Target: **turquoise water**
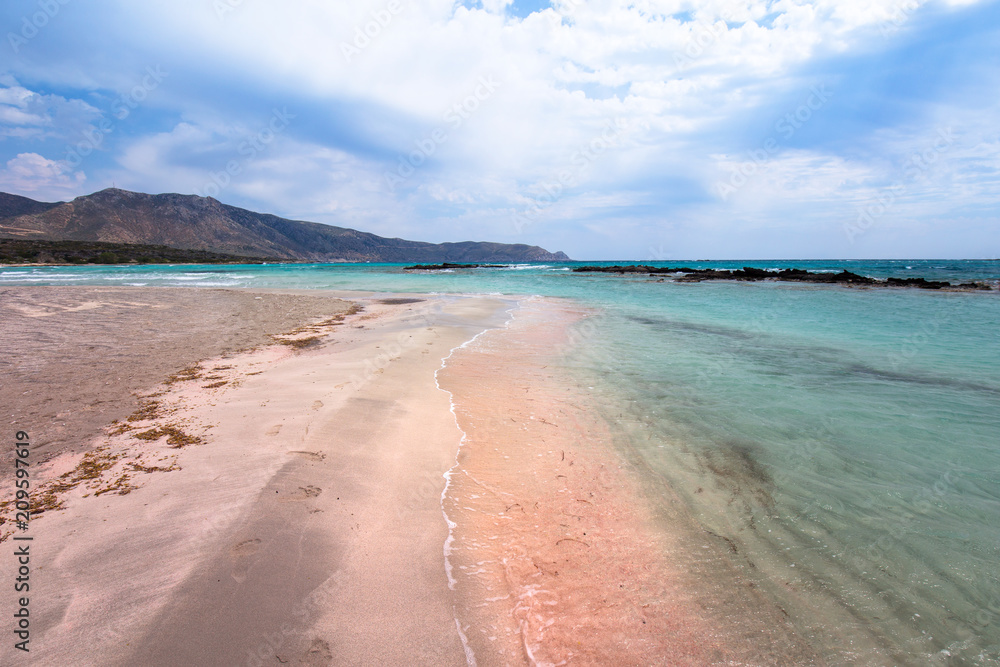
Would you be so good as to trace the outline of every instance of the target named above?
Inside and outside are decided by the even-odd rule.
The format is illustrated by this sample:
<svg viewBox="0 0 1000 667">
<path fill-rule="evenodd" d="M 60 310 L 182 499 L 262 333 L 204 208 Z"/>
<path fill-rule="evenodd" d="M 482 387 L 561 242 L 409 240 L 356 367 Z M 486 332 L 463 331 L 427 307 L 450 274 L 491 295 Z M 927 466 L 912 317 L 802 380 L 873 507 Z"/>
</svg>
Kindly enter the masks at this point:
<svg viewBox="0 0 1000 667">
<path fill-rule="evenodd" d="M 701 524 L 735 544 L 737 563 L 749 577 L 765 581 L 806 635 L 816 638 L 832 664 L 996 664 L 1000 634 L 1000 347 L 997 343 L 1000 296 L 727 284 L 674 285 L 652 295 L 651 284 L 618 285 L 619 299 L 593 330 L 578 365 L 593 368 L 594 381 L 610 377 L 627 404 L 620 422 L 634 448 L 686 500 Z M 853 634 L 860 635 L 857 647 L 840 647 Z"/>
<path fill-rule="evenodd" d="M 608 416 L 656 477 L 667 481 L 706 528 L 732 542 L 733 561 L 780 603 L 832 664 L 1000 665 L 1000 294 L 851 288 L 773 283 L 661 283 L 642 277 L 572 274 L 567 263 L 445 273 L 406 273 L 394 265 L 297 265 L 293 266 L 0 268 L 0 284 L 152 285 L 529 294 L 574 298 L 599 312 L 578 325 L 566 366 L 599 396 Z M 671 266 L 799 268 L 954 281 L 1000 281 L 1000 262 L 916 261 L 869 262 L 669 262 Z"/>
</svg>

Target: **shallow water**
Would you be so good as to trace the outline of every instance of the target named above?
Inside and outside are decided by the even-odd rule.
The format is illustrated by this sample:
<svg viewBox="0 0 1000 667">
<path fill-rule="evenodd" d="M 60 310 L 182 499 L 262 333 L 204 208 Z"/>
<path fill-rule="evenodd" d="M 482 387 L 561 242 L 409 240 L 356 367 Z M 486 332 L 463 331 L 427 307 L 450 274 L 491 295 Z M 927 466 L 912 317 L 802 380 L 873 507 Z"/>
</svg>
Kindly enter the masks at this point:
<svg viewBox="0 0 1000 667">
<path fill-rule="evenodd" d="M 765 585 L 834 664 L 988 664 L 997 658 L 1000 536 L 1000 357 L 995 339 L 1000 303 L 988 295 L 941 294 L 750 285 L 673 286 L 655 298 L 645 295 L 626 305 L 622 299 L 592 330 L 586 356 L 571 361 L 609 395 L 609 414 L 652 470 L 685 498 L 702 525 L 733 542 L 734 560 Z M 844 645 L 844 627 L 854 628 L 855 645 Z"/>
<path fill-rule="evenodd" d="M 729 546 L 733 562 L 767 591 L 831 664 L 998 664 L 1000 660 L 1000 443 L 1000 296 L 996 293 L 946 293 L 909 289 L 865 289 L 774 283 L 657 283 L 644 277 L 571 274 L 567 263 L 497 270 L 409 274 L 392 265 L 319 265 L 215 267 L 106 267 L 0 268 L 0 284 L 128 284 L 524 294 L 568 297 L 601 311 L 575 327 L 576 343 L 564 363 L 598 400 L 644 474 L 651 498 L 665 482 L 681 496 L 699 522 Z M 1000 279 L 1000 262 L 914 261 L 871 262 L 669 262 L 671 266 L 799 268 L 956 281 Z"/>
</svg>

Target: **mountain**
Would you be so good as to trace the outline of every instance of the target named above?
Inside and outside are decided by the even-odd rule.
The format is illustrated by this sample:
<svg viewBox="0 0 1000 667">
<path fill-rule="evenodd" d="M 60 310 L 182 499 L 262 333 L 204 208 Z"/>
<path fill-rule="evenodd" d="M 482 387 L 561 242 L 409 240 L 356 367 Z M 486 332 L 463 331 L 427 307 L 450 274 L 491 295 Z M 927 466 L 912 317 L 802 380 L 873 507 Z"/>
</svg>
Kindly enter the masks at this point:
<svg viewBox="0 0 1000 667">
<path fill-rule="evenodd" d="M 563 252 L 552 253 L 535 245 L 465 242 L 436 244 L 383 237 L 351 229 L 310 222 L 290 220 L 223 204 L 212 198 L 175 194 L 152 195 L 111 188 L 67 202 L 46 203 L 0 192 L 0 237 L 52 241 L 80 241 L 156 245 L 234 255 L 316 261 L 385 262 L 528 262 L 569 260 Z"/>
<path fill-rule="evenodd" d="M 0 220 L 26 215 L 42 213 L 60 205 L 60 202 L 52 203 L 40 202 L 21 196 L 0 192 Z"/>
</svg>

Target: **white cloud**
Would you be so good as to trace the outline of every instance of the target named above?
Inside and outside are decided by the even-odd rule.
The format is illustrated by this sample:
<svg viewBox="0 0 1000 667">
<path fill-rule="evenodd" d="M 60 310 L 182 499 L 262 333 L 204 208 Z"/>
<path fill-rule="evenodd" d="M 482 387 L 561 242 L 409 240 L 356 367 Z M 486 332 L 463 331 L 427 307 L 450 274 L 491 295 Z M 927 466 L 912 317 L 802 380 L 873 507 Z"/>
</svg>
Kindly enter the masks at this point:
<svg viewBox="0 0 1000 667">
<path fill-rule="evenodd" d="M 772 152 L 746 185 L 722 203 L 715 185 L 747 160 L 746 147 L 760 144 L 752 134 L 766 124 L 769 106 L 798 105 L 823 68 L 833 63 L 832 79 L 845 73 L 836 64 L 873 54 L 888 49 L 922 13 L 929 0 L 561 0 L 523 20 L 509 15 L 510 0 L 489 0 L 471 8 L 450 0 L 365 0 L 345 4 L 295 0 L 285 3 L 235 2 L 221 15 L 205 0 L 178 0 L 170 5 L 96 0 L 107 20 L 94 36 L 135 50 L 120 71 L 82 53 L 78 87 L 113 91 L 134 83 L 135 63 L 165 62 L 172 73 L 156 95 L 167 118 L 111 135 L 105 146 L 119 166 L 101 171 L 101 180 L 152 191 L 206 192 L 215 183 L 220 199 L 285 215 L 361 227 L 379 233 L 441 240 L 472 228 L 499 239 L 532 242 L 560 230 L 602 251 L 609 227 L 595 218 L 629 222 L 642 241 L 615 240 L 644 252 L 659 228 L 696 238 L 695 227 L 783 227 L 793 214 L 799 227 L 830 225 L 883 189 L 927 129 L 939 122 L 932 101 L 906 100 L 913 117 L 884 131 L 872 122 L 869 155 L 852 153 L 805 130 Z M 942 109 L 961 118 L 961 140 L 910 192 L 926 211 L 945 211 L 956 192 L 978 207 L 995 200 L 997 179 L 995 111 Z M 0 78 L 0 120 L 9 139 L 28 139 L 91 121 L 96 110 L 80 101 L 40 95 Z M 245 162 L 240 143 L 259 130 L 252 114 L 287 104 L 304 117 Z M 632 129 L 599 155 L 586 156 L 586 149 L 615 121 Z M 433 137 L 439 137 L 395 188 L 385 180 Z M 519 235 L 510 218 L 534 206 L 540 211 Z M 919 205 L 899 201 L 899 219 L 919 215 Z M 483 77 L 498 83 L 488 95 L 480 95 Z M 215 179 L 235 160 L 240 172 Z M 858 113 L 846 103 L 838 113 Z"/>
<path fill-rule="evenodd" d="M 99 110 L 80 99 L 67 99 L 58 95 L 43 95 L 30 90 L 20 85 L 10 77 L 6 77 L 0 86 L 0 137 L 34 138 L 59 137 L 63 138 L 74 137 L 91 127 L 91 122 L 101 115 Z"/>
<path fill-rule="evenodd" d="M 182 122 L 169 131 L 137 139 L 123 148 L 119 163 L 121 168 L 109 174 L 120 186 L 144 191 L 175 192 L 208 196 L 288 217 L 344 225 L 355 224 L 371 231 L 392 231 L 386 224 L 399 218 L 398 212 L 386 196 L 382 165 L 319 144 L 302 142 L 280 132 L 261 138 L 259 127 L 246 125 L 216 126 Z"/>
<path fill-rule="evenodd" d="M 520 21 L 500 13 L 507 0 L 497 0 L 483 9 L 472 9 L 445 1 L 399 2 L 398 11 L 390 13 L 388 0 L 327 4 L 300 1 L 283 4 L 242 3 L 220 19 L 202 0 L 185 0 L 166 7 L 121 3 L 121 11 L 136 31 L 143 25 L 157 29 L 140 32 L 169 49 L 179 34 L 188 35 L 190 61 L 252 73 L 262 88 L 322 100 L 366 101 L 426 124 L 438 123 L 445 110 L 463 98 L 484 74 L 503 81 L 503 88 L 447 148 L 449 155 L 482 155 L 481 167 L 503 170 L 546 164 L 582 141 L 601 123 L 621 116 L 636 117 L 669 134 L 686 133 L 723 118 L 734 118 L 796 83 L 784 77 L 816 55 L 841 51 L 870 39 L 879 24 L 898 14 L 898 0 L 822 0 L 812 3 L 754 0 L 742 2 L 643 1 L 565 2 Z M 348 60 L 341 51 L 344 43 L 360 51 Z M 604 100 L 591 94 L 595 85 L 606 89 Z M 691 11 L 691 20 L 674 17 Z"/>
<path fill-rule="evenodd" d="M 47 159 L 36 153 L 22 153 L 7 161 L 6 168 L 0 171 L 0 190 L 20 193 L 46 200 L 60 200 L 74 197 L 84 193 L 84 182 L 86 178 L 83 172 L 73 170 L 64 163 Z"/>
</svg>

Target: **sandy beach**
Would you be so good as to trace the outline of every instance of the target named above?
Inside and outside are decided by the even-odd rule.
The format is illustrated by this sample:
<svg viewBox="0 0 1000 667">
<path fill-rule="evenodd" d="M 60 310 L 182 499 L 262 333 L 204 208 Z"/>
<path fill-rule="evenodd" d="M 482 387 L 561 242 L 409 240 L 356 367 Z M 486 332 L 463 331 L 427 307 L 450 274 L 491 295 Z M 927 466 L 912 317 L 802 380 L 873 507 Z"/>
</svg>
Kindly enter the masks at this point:
<svg viewBox="0 0 1000 667">
<path fill-rule="evenodd" d="M 0 374 L 5 380 L 0 386 L 0 413 L 5 422 L 37 433 L 36 446 L 45 457 L 66 449 L 79 452 L 112 421 L 126 417 L 139 406 L 135 394 L 147 390 L 197 361 L 273 342 L 271 336 L 291 330 L 305 322 L 345 311 L 350 305 L 334 297 L 297 295 L 292 299 L 280 295 L 229 290 L 79 287 L 9 287 L 0 289 Z M 10 452 L 3 451 L 0 460 L 6 462 Z"/>
<path fill-rule="evenodd" d="M 351 305 L 331 298 L 211 291 L 65 289 L 45 292 L 7 290 L 5 327 L 22 330 L 20 353 L 50 370 L 77 351 L 61 347 L 74 331 L 79 347 L 112 331 L 134 343 L 161 335 L 172 343 L 126 359 L 133 384 L 77 393 L 103 360 L 78 361 L 79 382 L 55 380 L 34 389 L 33 396 L 54 395 L 68 407 L 59 415 L 83 436 L 49 438 L 45 412 L 36 417 L 27 405 L 15 406 L 8 428 L 28 431 L 35 440 L 33 484 L 47 494 L 54 484 L 71 487 L 53 494 L 61 508 L 33 518 L 31 665 L 226 664 L 407 664 L 467 664 L 455 623 L 442 554 L 448 531 L 439 506 L 445 471 L 452 466 L 461 439 L 445 393 L 437 390 L 434 373 L 450 350 L 487 327 L 502 325 L 509 304 L 495 299 L 359 300 L 365 310 L 324 326 Z M 227 323 L 255 318 L 280 306 L 284 316 L 263 319 L 275 332 L 317 322 L 318 328 L 294 333 L 288 340 L 319 338 L 303 346 L 275 344 L 242 354 L 234 348 L 264 344 L 270 329 L 234 336 Z M 98 418 L 72 419 L 98 396 L 114 404 L 105 413 L 104 433 L 86 438 Z M 135 328 L 140 301 L 155 312 L 169 309 L 170 316 L 147 328 Z M 22 312 L 31 304 L 45 304 L 68 324 Z M 32 324 L 61 333 L 58 337 L 32 336 Z M 193 444 L 171 446 L 171 433 L 180 433 Z M 144 387 L 141 399 L 127 395 L 130 387 Z M 3 662 L 14 658 L 6 641 Z M 201 320 L 206 306 L 218 312 Z M 6 586 L 2 602 L 13 604 Z"/>
<path fill-rule="evenodd" d="M 717 545 L 691 530 L 664 538 L 662 509 L 649 507 L 585 395 L 547 366 L 553 354 L 566 348 L 568 327 L 588 314 L 558 302 L 477 297 L 339 295 L 213 290 L 69 288 L 9 288 L 0 293 L 4 315 L 4 406 L 9 438 L 19 429 L 32 437 L 33 504 L 44 512 L 32 519 L 31 652 L 27 661 L 6 642 L 0 648 L 1 662 L 40 665 L 238 665 L 809 664 L 817 661 L 796 640 L 786 620 L 725 566 Z M 15 533 L 8 504 L 0 528 L 7 539 Z M 693 589 L 710 569 L 715 588 Z M 1 604 L 14 606 L 13 593 L 5 586 Z"/>
</svg>

